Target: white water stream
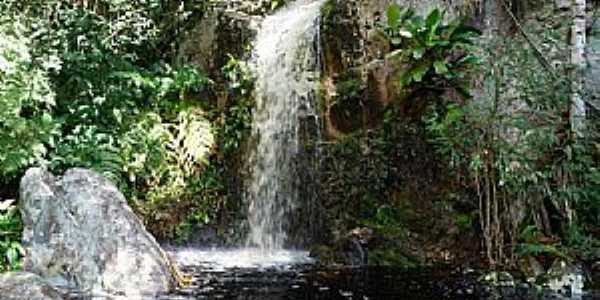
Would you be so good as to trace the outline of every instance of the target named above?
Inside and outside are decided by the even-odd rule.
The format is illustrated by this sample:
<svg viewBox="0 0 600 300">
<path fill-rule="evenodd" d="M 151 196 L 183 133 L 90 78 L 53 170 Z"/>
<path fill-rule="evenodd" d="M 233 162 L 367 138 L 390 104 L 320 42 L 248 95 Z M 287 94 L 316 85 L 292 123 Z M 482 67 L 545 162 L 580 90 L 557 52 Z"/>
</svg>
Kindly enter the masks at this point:
<svg viewBox="0 0 600 300">
<path fill-rule="evenodd" d="M 295 166 L 298 154 L 302 151 L 299 135 L 301 117 L 308 115 L 317 115 L 313 102 L 319 76 L 318 71 L 318 55 L 315 43 L 319 29 L 318 22 L 322 1 L 305 1 L 299 0 L 273 15 L 266 17 L 258 33 L 254 47 L 253 64 L 256 75 L 256 108 L 254 112 L 253 137 L 257 142 L 256 149 L 250 159 L 252 170 L 252 176 L 247 192 L 249 234 L 247 240 L 247 247 L 256 247 L 264 253 L 282 250 L 285 246 L 288 238 L 288 223 L 289 213 L 304 199 L 299 199 L 299 174 Z"/>
<path fill-rule="evenodd" d="M 249 232 L 243 249 L 180 249 L 172 254 L 180 266 L 203 266 L 208 269 L 255 268 L 282 267 L 297 264 L 304 264 L 312 262 L 306 251 L 287 250 L 289 223 L 290 213 L 299 205 L 297 201 L 308 201 L 299 197 L 300 176 L 296 166 L 299 155 L 303 150 L 300 139 L 301 120 L 313 116 L 314 122 L 318 123 L 318 114 L 314 103 L 319 77 L 319 53 L 318 41 L 320 8 L 324 0 L 297 0 L 264 19 L 257 34 L 251 63 L 256 77 L 256 107 L 253 113 L 254 118 L 252 136 L 257 145 L 249 158 L 249 163 L 252 173 L 244 196 L 248 207 L 248 218 Z"/>
</svg>

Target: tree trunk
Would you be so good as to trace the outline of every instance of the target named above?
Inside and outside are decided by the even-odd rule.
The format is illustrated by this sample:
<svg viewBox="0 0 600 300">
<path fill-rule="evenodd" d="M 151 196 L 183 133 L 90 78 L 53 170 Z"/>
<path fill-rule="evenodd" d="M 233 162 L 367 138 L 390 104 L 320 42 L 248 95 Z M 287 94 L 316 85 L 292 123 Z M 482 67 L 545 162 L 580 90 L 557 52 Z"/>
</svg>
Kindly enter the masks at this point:
<svg viewBox="0 0 600 300">
<path fill-rule="evenodd" d="M 584 125 L 586 114 L 586 108 L 582 97 L 583 83 L 583 72 L 586 63 L 585 58 L 586 36 L 586 0 L 573 0 L 573 23 L 571 27 L 571 63 L 573 68 L 572 79 L 572 89 L 570 115 L 571 129 L 578 136 L 583 136 Z"/>
</svg>

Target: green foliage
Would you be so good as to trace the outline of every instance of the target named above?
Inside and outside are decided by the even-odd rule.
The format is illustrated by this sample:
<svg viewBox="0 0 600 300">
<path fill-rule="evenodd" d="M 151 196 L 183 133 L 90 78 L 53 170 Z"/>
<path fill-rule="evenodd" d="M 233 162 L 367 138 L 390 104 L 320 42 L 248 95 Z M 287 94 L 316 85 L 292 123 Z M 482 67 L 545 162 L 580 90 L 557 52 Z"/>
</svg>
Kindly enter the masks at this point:
<svg viewBox="0 0 600 300">
<path fill-rule="evenodd" d="M 469 71 L 478 60 L 472 53 L 474 49 L 475 40 L 481 33 L 476 29 L 465 25 L 462 20 L 454 20 L 447 24 L 444 23 L 444 12 L 437 9 L 433 10 L 426 18 L 416 15 L 411 8 L 402 9 L 394 4 L 387 9 L 387 22 L 379 26 L 393 49 L 400 49 L 401 54 L 410 67 L 400 78 L 401 87 L 417 87 L 433 90 L 443 90 L 449 87 L 453 87 L 464 95 L 468 95 L 467 91 L 463 86 Z"/>
<path fill-rule="evenodd" d="M 374 230 L 378 236 L 391 241 L 399 241 L 397 242 L 408 240 L 406 224 L 403 223 L 401 213 L 399 212 L 400 208 L 387 204 L 382 204 L 374 209 L 374 212 L 371 216 L 367 215 L 365 219 L 361 220 L 361 225 Z"/>
<path fill-rule="evenodd" d="M 465 148 L 465 137 L 461 134 L 470 134 L 465 126 L 468 126 L 464 123 L 465 113 L 464 108 L 454 104 L 449 104 L 446 109 L 445 115 L 441 116 L 432 106 L 424 118 L 425 124 L 431 138 L 430 142 L 436 146 L 436 151 L 449 162 L 450 167 L 455 168 L 462 164 L 462 155 L 456 150 Z"/>
<path fill-rule="evenodd" d="M 155 204 L 167 201 L 175 201 L 185 192 L 189 182 L 193 177 L 198 176 L 202 169 L 209 163 L 208 158 L 214 146 L 214 138 L 211 125 L 203 116 L 202 112 L 197 110 L 181 111 L 175 123 L 163 123 L 159 115 L 149 115 L 133 126 L 132 130 L 126 134 L 122 142 L 123 160 L 129 162 L 124 168 L 131 186 L 145 186 L 144 195 L 138 195 Z"/>
<path fill-rule="evenodd" d="M 142 184 L 146 186 L 153 186 L 156 184 L 152 179 L 156 177 L 159 181 L 162 176 L 168 172 L 167 160 L 168 156 L 166 146 L 169 142 L 168 138 L 169 134 L 163 123 L 160 115 L 153 113 L 149 113 L 141 116 L 138 121 L 131 124 L 130 128 L 120 139 L 120 153 L 124 162 L 123 171 L 126 173 L 127 179 L 132 185 Z"/>
<path fill-rule="evenodd" d="M 126 65 L 125 69 L 106 69 L 107 74 L 96 79 L 97 74 L 76 71 L 84 85 L 80 87 L 70 84 L 66 90 L 69 95 L 83 95 L 64 103 L 63 110 L 71 112 L 64 117 L 64 130 L 54 151 L 50 153 L 51 168 L 59 172 L 67 168 L 76 166 L 92 168 L 102 173 L 120 186 L 137 205 L 138 209 L 147 211 L 146 202 L 164 205 L 174 201 L 188 188 L 188 179 L 200 173 L 207 163 L 215 141 L 212 125 L 205 119 L 203 111 L 187 102 L 186 95 L 202 91 L 210 82 L 205 76 L 191 68 L 172 69 L 165 67 L 156 71 L 149 71 L 133 65 Z M 77 68 L 87 68 L 81 65 Z"/>
<path fill-rule="evenodd" d="M 177 228 L 184 219 L 196 215 L 204 215 L 203 220 L 210 220 L 213 215 L 209 203 L 214 203 L 219 195 L 213 195 L 214 187 L 201 182 L 211 168 L 210 157 L 214 150 L 216 144 L 213 125 L 207 120 L 203 111 L 196 107 L 180 111 L 174 122 L 168 122 L 156 113 L 149 113 L 141 116 L 119 140 L 119 152 L 125 164 L 122 169 L 127 182 L 126 188 L 129 192 L 129 197 L 157 235 L 162 238 L 170 238 L 178 235 Z M 180 209 L 184 211 L 171 212 Z M 214 173 L 209 172 L 211 177 Z"/>
<path fill-rule="evenodd" d="M 400 267 L 404 269 L 411 269 L 418 268 L 421 264 L 419 261 L 412 257 L 408 254 L 402 252 L 397 249 L 387 248 L 389 249 L 378 249 L 373 251 L 369 251 L 368 256 L 369 263 L 375 265 L 387 265 L 389 266 Z"/>
<path fill-rule="evenodd" d="M 286 0 L 271 0 L 271 10 L 275 10 L 282 7 L 286 4 Z"/>
<path fill-rule="evenodd" d="M 204 118 L 202 111 L 198 110 L 181 111 L 178 116 L 177 123 L 172 125 L 170 131 L 172 134 L 169 138 L 168 148 L 170 149 L 170 156 L 176 163 L 187 175 L 195 175 L 199 168 L 198 167 L 209 163 L 208 157 L 211 152 L 215 142 L 212 126 L 209 121 Z"/>
<path fill-rule="evenodd" d="M 124 163 L 119 155 L 119 150 L 115 137 L 109 133 L 104 133 L 100 132 L 98 127 L 93 125 L 76 125 L 72 132 L 60 138 L 53 151 L 49 154 L 50 168 L 57 171 L 63 171 L 70 167 L 83 167 L 93 169 L 108 177 L 117 183 L 121 183 L 120 177 Z"/>
<path fill-rule="evenodd" d="M 543 235 L 536 226 L 530 225 L 524 228 L 519 237 L 519 243 L 516 247 L 515 252 L 518 257 L 522 257 L 531 256 L 536 257 L 544 255 L 568 261 L 574 260 L 559 246 L 539 243 Z"/>
<path fill-rule="evenodd" d="M 26 167 L 49 160 L 53 169 L 60 170 L 73 166 L 91 167 L 110 174 L 116 179 L 124 162 L 118 162 L 118 139 L 137 116 L 148 111 L 155 111 L 167 115 L 177 115 L 185 94 L 198 92 L 210 83 L 207 78 L 192 68 L 173 69 L 163 64 L 147 67 L 146 59 L 152 59 L 152 45 L 160 42 L 158 19 L 163 8 L 160 1 L 149 1 L 142 4 L 123 2 L 99 3 L 92 7 L 70 6 L 64 1 L 53 0 L 41 2 L 4 1 L 2 5 L 6 12 L 11 12 L 12 16 L 3 16 L 1 28 L 3 32 L 0 47 L 2 54 L 2 89 L 0 96 L 2 112 L 0 123 L 6 130 L 2 130 L 0 165 L 3 179 L 7 181 L 19 176 Z M 28 36 L 38 37 L 31 40 Z"/>
<path fill-rule="evenodd" d="M 231 102 L 224 113 L 224 118 L 222 127 L 219 133 L 222 150 L 225 155 L 230 155 L 235 153 L 242 145 L 249 133 L 251 128 L 253 102 L 251 93 L 254 87 L 254 79 L 249 68 L 245 63 L 231 56 L 228 62 L 222 69 L 223 74 L 227 80 L 228 84 Z"/>
<path fill-rule="evenodd" d="M 535 51 L 518 38 L 507 38 L 507 40 L 496 40 L 489 44 L 486 52 L 480 51 L 482 58 L 489 61 L 489 67 L 478 70 L 485 75 L 484 90 L 488 93 L 473 101 L 458 102 L 430 107 L 425 120 L 431 139 L 438 152 L 455 172 L 464 189 L 473 188 L 478 198 L 480 213 L 479 220 L 490 263 L 512 263 L 515 255 L 538 255 L 569 256 L 568 252 L 578 248 L 577 243 L 591 245 L 586 238 L 570 239 L 569 228 L 578 223 L 584 224 L 578 232 L 582 235 L 585 229 L 597 227 L 598 202 L 598 161 L 593 158 L 594 145 L 599 137 L 596 132 L 597 120 L 589 120 L 585 138 L 577 138 L 571 131 L 567 115 L 571 104 L 568 65 L 562 65 L 556 72 L 563 75 L 557 77 L 544 71 L 537 60 Z M 553 61 L 568 61 L 568 53 L 559 50 L 568 47 L 560 42 L 563 32 L 553 29 L 544 28 L 539 38 Z M 563 245 L 549 245 L 538 243 L 541 236 L 529 237 L 531 227 L 537 234 L 551 238 L 558 236 Z M 503 49 L 503 54 L 499 54 L 497 49 Z M 549 217 L 556 223 L 550 224 Z"/>
<path fill-rule="evenodd" d="M 336 82 L 336 94 L 333 100 L 333 105 L 340 103 L 339 104 L 347 106 L 356 106 L 361 105 L 360 101 L 363 94 L 364 87 L 360 75 L 356 72 L 348 72 L 338 75 Z"/>
<path fill-rule="evenodd" d="M 58 126 L 51 113 L 55 105 L 55 96 L 48 77 L 51 69 L 60 67 L 53 63 L 56 57 L 37 57 L 31 50 L 32 41 L 30 37 L 31 31 L 23 24 L 26 20 L 19 18 L 12 20 L 4 15 L 0 17 L 0 161 L 0 178 L 7 181 L 19 175 L 26 166 L 41 162 L 48 151 L 48 144 L 52 143 Z"/>
<path fill-rule="evenodd" d="M 454 218 L 455 223 L 458 228 L 460 233 L 465 233 L 470 232 L 473 228 L 474 220 L 473 216 L 472 216 L 468 214 L 456 214 Z"/>
<path fill-rule="evenodd" d="M 357 131 L 335 142 L 323 145 L 321 165 L 323 174 L 321 185 L 321 205 L 326 208 L 327 220 L 340 235 L 358 227 L 372 229 L 379 242 L 374 248 L 370 247 L 368 253 L 369 264 L 380 265 L 392 265 L 398 267 L 414 267 L 418 263 L 412 256 L 408 247 L 410 239 L 406 222 L 409 209 L 393 201 L 393 191 L 402 189 L 407 181 L 404 171 L 399 166 L 398 160 L 392 160 L 402 141 L 408 136 L 413 136 L 414 132 L 410 132 L 395 122 L 384 128 L 379 128 L 373 131 Z"/>
<path fill-rule="evenodd" d="M 226 65 L 222 67 L 223 76 L 227 79 L 229 87 L 234 94 L 238 96 L 248 96 L 251 92 L 254 86 L 254 79 L 251 72 L 249 66 L 245 62 L 241 61 L 230 55 L 229 54 L 229 59 Z"/>
<path fill-rule="evenodd" d="M 363 115 L 363 111 L 365 106 L 363 102 L 365 87 L 359 73 L 355 71 L 348 71 L 337 75 L 335 82 L 336 92 L 332 96 L 330 100 L 331 110 L 331 115 L 335 115 L 338 120 L 340 127 L 344 127 L 346 131 L 351 131 L 360 128 L 364 120 L 359 116 Z"/>
<path fill-rule="evenodd" d="M 223 196 L 225 189 L 223 175 L 215 165 L 209 165 L 200 176 L 193 179 L 190 183 L 190 189 L 188 189 L 189 196 L 197 197 L 198 205 L 190 210 L 185 219 L 180 222 L 175 229 L 176 242 L 182 243 L 188 240 L 193 235 L 193 229 L 197 226 L 203 226 L 211 223 L 216 217 L 216 216 L 225 205 L 226 197 Z"/>
<path fill-rule="evenodd" d="M 12 200 L 7 200 L 0 203 L 0 272 L 11 271 L 20 269 L 21 263 L 21 258 L 24 254 L 20 243 L 22 227 L 20 216 L 16 207 L 12 205 Z"/>
<path fill-rule="evenodd" d="M 204 1 L 172 1 L 167 4 L 163 1 L 153 0 L 138 2 L 116 1 L 94 1 L 76 4 L 62 0 L 24 2 L 13 0 L 0 2 L 0 9 L 5 13 L 0 19 L 0 179 L 5 182 L 14 181 L 30 166 L 44 164 L 57 173 L 71 167 L 84 167 L 97 170 L 118 184 L 152 231 L 160 238 L 171 237 L 179 223 L 187 219 L 205 222 L 211 221 L 222 198 L 221 175 L 213 165 L 212 156 L 221 137 L 223 119 L 228 125 L 227 134 L 240 140 L 242 135 L 236 130 L 247 130 L 251 104 L 242 101 L 230 114 L 241 121 L 213 116 L 212 104 L 197 98 L 213 84 L 200 70 L 186 66 L 169 66 L 163 58 L 170 60 L 180 31 L 187 24 L 181 24 L 205 8 Z M 236 91 L 248 95 L 251 89 L 247 84 L 248 73 L 231 73 L 232 82 L 240 75 Z M 16 187 L 1 187 L 11 191 Z"/>
</svg>

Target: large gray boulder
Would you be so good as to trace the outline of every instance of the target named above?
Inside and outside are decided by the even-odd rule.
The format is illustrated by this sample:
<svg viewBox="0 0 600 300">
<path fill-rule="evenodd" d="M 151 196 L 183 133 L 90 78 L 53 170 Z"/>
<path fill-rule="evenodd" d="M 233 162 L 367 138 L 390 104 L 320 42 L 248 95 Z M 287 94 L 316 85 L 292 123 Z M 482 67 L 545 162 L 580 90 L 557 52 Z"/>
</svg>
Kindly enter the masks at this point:
<svg viewBox="0 0 600 300">
<path fill-rule="evenodd" d="M 5 300 L 20 300 L 24 299 L 33 300 L 60 300 L 65 299 L 62 294 L 51 286 L 39 276 L 31 273 L 20 272 L 16 273 L 7 273 L 0 275 L 0 299 Z"/>
<path fill-rule="evenodd" d="M 56 285 L 62 285 L 77 289 L 83 292 L 128 295 L 153 295 L 165 293 L 173 289 L 176 285 L 175 270 L 168 258 L 155 240 L 146 230 L 138 218 L 127 204 L 125 198 L 112 183 L 97 173 L 83 169 L 71 169 L 59 180 L 43 169 L 34 168 L 27 171 L 21 182 L 20 190 L 22 215 L 24 224 L 23 245 L 26 252 L 24 263 L 24 269 L 39 275 Z"/>
</svg>

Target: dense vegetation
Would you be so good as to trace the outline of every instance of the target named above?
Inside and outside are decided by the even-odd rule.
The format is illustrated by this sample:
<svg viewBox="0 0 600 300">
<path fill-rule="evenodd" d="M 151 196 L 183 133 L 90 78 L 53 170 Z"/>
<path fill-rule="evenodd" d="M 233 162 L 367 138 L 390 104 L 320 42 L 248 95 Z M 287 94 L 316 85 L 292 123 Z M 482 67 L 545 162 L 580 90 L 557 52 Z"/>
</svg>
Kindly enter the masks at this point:
<svg viewBox="0 0 600 300">
<path fill-rule="evenodd" d="M 414 266 L 417 262 L 404 247 L 409 223 L 423 216 L 405 207 L 399 187 L 421 179 L 417 170 L 402 170 L 413 161 L 434 172 L 426 174 L 442 186 L 435 212 L 426 215 L 433 218 L 444 213 L 458 229 L 453 237 L 469 233 L 479 237 L 487 264 L 514 267 L 521 258 L 542 256 L 593 261 L 599 259 L 600 197 L 600 144 L 598 111 L 593 111 L 584 121 L 585 127 L 575 126 L 569 112 L 579 85 L 573 84 L 572 65 L 566 62 L 549 68 L 548 60 L 569 62 L 569 46 L 560 38 L 570 24 L 541 29 L 534 40 L 524 33 L 490 38 L 458 19 L 449 21 L 442 10 L 433 10 L 428 16 L 419 16 L 412 10 L 391 6 L 377 28 L 386 44 L 384 55 L 403 71 L 395 78 L 399 96 L 385 111 L 376 126 L 356 125 L 357 129 L 327 145 L 323 155 L 333 157 L 334 164 L 325 162 L 325 186 L 323 204 L 333 231 L 367 226 L 383 237 L 382 247 L 372 253 L 374 262 Z M 15 202 L 1 199 L 17 199 L 19 179 L 30 166 L 43 166 L 58 174 L 71 167 L 92 168 L 114 181 L 152 233 L 161 239 L 186 240 L 194 226 L 217 222 L 239 212 L 239 202 L 229 190 L 231 181 L 250 130 L 253 78 L 244 62 L 233 56 L 219 72 L 220 82 L 195 67 L 177 60 L 177 50 L 183 34 L 205 15 L 208 4 L 203 1 L 78 1 L 60 0 L 38 1 L 0 0 L 0 217 L 0 271 L 19 268 L 21 224 Z M 364 87 L 357 75 L 349 72 L 337 78 L 335 108 L 349 115 L 353 122 L 362 122 L 353 116 L 358 106 L 363 106 Z M 226 90 L 225 104 L 214 99 L 218 88 Z M 534 23 L 525 25 L 515 18 L 515 27 L 536 30 Z M 268 10 L 281 8 L 286 1 L 273 0 Z M 540 48 L 550 54 L 551 58 L 540 56 Z M 445 209 L 449 206 L 463 206 L 459 209 Z"/>
<path fill-rule="evenodd" d="M 373 90 L 350 70 L 336 77 L 336 89 L 331 112 L 342 115 L 336 121 L 339 127 L 352 130 L 331 146 L 327 146 L 325 162 L 324 203 L 334 226 L 347 232 L 357 227 L 373 229 L 378 240 L 369 253 L 371 261 L 409 266 L 438 257 L 445 262 L 447 250 L 455 255 L 472 251 L 484 253 L 484 261 L 491 266 L 527 268 L 528 259 L 540 260 L 546 269 L 557 260 L 593 262 L 599 260 L 600 246 L 598 235 L 600 195 L 598 137 L 598 114 L 590 100 L 594 96 L 577 90 L 570 61 L 571 47 L 566 40 L 571 23 L 565 22 L 570 12 L 557 13 L 543 5 L 528 19 L 519 19 L 509 10 L 513 28 L 522 30 L 511 34 L 482 33 L 458 19 L 446 22 L 443 11 L 433 10 L 428 16 L 419 16 L 412 10 L 391 6 L 384 21 L 379 23 L 379 30 L 385 39 L 384 56 L 387 68 L 395 68 L 394 86 L 399 91 L 376 122 L 365 107 L 377 105 L 368 99 Z M 572 118 L 573 95 L 576 91 L 587 101 L 589 113 L 580 127 L 575 125 L 582 121 Z M 363 115 L 363 119 L 351 117 L 358 125 L 345 122 L 344 114 Z M 325 14 L 343 13 L 333 6 L 326 6 Z M 481 242 L 480 247 L 472 247 L 474 231 Z M 327 19 L 325 25 L 337 29 L 335 19 Z M 326 31 L 324 35 L 334 40 L 332 44 L 341 43 Z M 553 66 L 549 61 L 562 63 Z"/>
<path fill-rule="evenodd" d="M 29 166 L 43 165 L 58 174 L 70 167 L 86 167 L 100 172 L 118 184 L 134 208 L 153 232 L 161 238 L 185 237 L 192 223 L 207 223 L 217 216 L 217 212 L 225 203 L 223 163 L 240 147 L 248 126 L 251 103 L 246 97 L 251 79 L 242 65 L 232 58 L 223 72 L 231 83 L 232 102 L 220 108 L 205 97 L 214 83 L 200 71 L 174 61 L 180 32 L 200 17 L 206 9 L 203 1 L 138 1 L 4 1 L 0 3 L 0 129 L 0 197 L 17 198 L 19 180 Z M 1 267 L 18 267 L 20 225 L 18 213 L 8 201 L 0 207 Z"/>
<path fill-rule="evenodd" d="M 585 127 L 578 130 L 570 116 L 575 86 L 571 75 L 572 65 L 563 62 L 558 69 L 550 67 L 546 57 L 539 57 L 538 42 L 554 61 L 569 62 L 569 45 L 559 37 L 566 36 L 569 24 L 558 26 L 549 32 L 542 31 L 538 41 L 522 40 L 522 36 L 483 39 L 476 48 L 473 40 L 477 33 L 459 22 L 441 25 L 442 14 L 435 9 L 427 18 L 415 17 L 410 9 L 403 12 L 393 5 L 389 10 L 384 30 L 392 49 L 401 48 L 408 57 L 402 59 L 409 67 L 399 80 L 401 85 L 412 96 L 427 102 L 422 118 L 432 144 L 455 178 L 456 192 L 472 198 L 478 209 L 477 214 L 470 217 L 478 222 L 487 259 L 490 264 L 515 266 L 518 260 L 530 256 L 545 256 L 594 261 L 598 259 L 599 242 L 596 238 L 600 212 L 600 173 L 598 157 L 598 114 L 593 114 L 585 121 Z M 484 84 L 483 94 L 472 95 L 475 90 L 472 86 L 478 80 Z M 476 79 L 469 75 L 482 73 L 484 78 Z M 537 29 L 534 22 L 525 28 Z M 524 28 L 515 18 L 516 26 Z M 529 38 L 526 32 L 522 32 L 525 38 Z M 498 49 L 505 49 L 501 55 Z"/>
</svg>

